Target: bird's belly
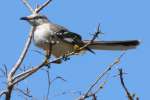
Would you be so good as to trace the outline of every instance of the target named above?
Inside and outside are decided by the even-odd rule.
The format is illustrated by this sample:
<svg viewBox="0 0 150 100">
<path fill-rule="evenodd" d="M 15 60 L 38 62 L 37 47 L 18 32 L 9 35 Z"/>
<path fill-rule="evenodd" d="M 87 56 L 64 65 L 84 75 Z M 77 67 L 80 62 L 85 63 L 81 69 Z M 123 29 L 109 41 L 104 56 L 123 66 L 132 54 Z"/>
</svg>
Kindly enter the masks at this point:
<svg viewBox="0 0 150 100">
<path fill-rule="evenodd" d="M 40 33 L 36 33 L 35 31 L 34 36 L 34 42 L 36 46 L 43 49 L 43 50 L 47 50 L 51 48 L 49 48 L 50 46 L 50 42 L 52 41 L 56 42 L 52 47 L 52 55 L 53 55 L 58 58 L 58 57 L 63 56 L 66 54 L 70 53 L 74 51 L 73 47 L 74 46 L 70 44 L 62 41 L 58 39 L 54 38 L 53 40 L 50 36 L 48 36 L 50 38 L 47 38 L 47 36 L 44 36 L 44 35 Z"/>
<path fill-rule="evenodd" d="M 58 58 L 58 57 L 63 56 L 66 54 L 70 53 L 74 51 L 73 45 L 70 44 L 62 41 L 58 41 L 60 42 L 56 44 L 52 47 L 52 55 L 53 55 Z"/>
<path fill-rule="evenodd" d="M 39 47 L 40 48 L 41 48 L 45 50 L 49 47 L 49 44 L 51 40 L 51 36 L 49 32 L 51 31 L 40 29 L 39 30 L 37 29 L 34 33 L 34 37 L 33 38 L 35 45 Z"/>
</svg>

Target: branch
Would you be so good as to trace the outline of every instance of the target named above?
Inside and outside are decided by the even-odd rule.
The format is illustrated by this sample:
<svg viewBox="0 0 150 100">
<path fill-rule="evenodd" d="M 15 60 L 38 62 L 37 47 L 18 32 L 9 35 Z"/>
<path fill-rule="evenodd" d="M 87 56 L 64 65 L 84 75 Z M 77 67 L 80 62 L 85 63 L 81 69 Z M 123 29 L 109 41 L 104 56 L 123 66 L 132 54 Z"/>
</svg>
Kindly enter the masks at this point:
<svg viewBox="0 0 150 100">
<path fill-rule="evenodd" d="M 5 93 L 6 95 L 6 90 L 4 90 L 0 92 L 0 99 Z"/>
<path fill-rule="evenodd" d="M 27 74 L 22 74 L 21 76 L 23 75 L 25 76 L 20 79 L 20 77 L 16 80 L 15 79 L 14 75 L 15 75 L 17 71 L 20 67 L 28 51 L 29 47 L 30 46 L 34 31 L 35 31 L 36 27 L 32 27 L 31 32 L 30 31 L 29 36 L 26 42 L 23 50 L 19 58 L 16 63 L 12 68 L 8 75 L 7 80 L 7 85 L 6 96 L 6 100 L 10 100 L 12 91 L 14 87 L 14 85 L 27 77 L 31 75 L 43 66 L 47 63 L 47 60 L 46 60 L 40 65 L 39 65 L 37 69 L 33 69 Z M 36 9 L 34 11 L 32 7 L 27 0 L 22 0 L 23 4 L 27 7 L 32 14 L 38 13 L 40 11 L 49 4 L 51 0 L 48 1 L 41 6 L 40 6 Z"/>
<path fill-rule="evenodd" d="M 27 0 L 22 0 L 23 4 L 28 8 L 31 13 L 34 13 L 34 10 L 33 9 Z"/>
<path fill-rule="evenodd" d="M 50 76 L 49 69 L 47 69 L 46 72 L 48 80 L 48 87 L 47 91 L 46 100 L 49 100 L 50 86 L 51 85 Z"/>
<path fill-rule="evenodd" d="M 125 53 L 124 51 L 120 56 L 116 58 L 112 64 L 108 65 L 108 67 L 101 73 L 99 75 L 96 80 L 90 87 L 86 93 L 77 100 L 83 100 L 90 97 L 91 96 L 91 92 L 92 90 L 95 86 L 95 84 L 96 86 L 98 82 L 110 71 L 113 67 L 114 66 L 119 63 L 121 58 L 122 58 Z M 97 93 L 96 91 L 95 93 Z M 93 94 L 93 93 L 92 92 L 92 94 Z"/>
<path fill-rule="evenodd" d="M 49 1 L 46 1 L 43 5 L 39 6 L 35 9 L 35 12 L 38 13 L 42 10 L 43 10 L 43 8 L 47 6 L 51 1 L 52 3 L 52 0 L 47 0 Z"/>
<path fill-rule="evenodd" d="M 33 28 L 32 26 L 31 31 L 29 34 L 28 38 L 26 42 L 23 50 L 17 62 L 16 63 L 13 67 L 8 76 L 8 78 L 12 77 L 16 72 L 22 63 L 26 55 L 32 40 L 33 34 L 36 28 L 34 26 Z"/>
<path fill-rule="evenodd" d="M 30 92 L 28 88 L 24 91 L 18 88 L 15 88 L 15 90 L 19 92 L 28 97 L 30 98 L 34 97 L 28 92 Z"/>
<path fill-rule="evenodd" d="M 128 100 L 134 100 L 134 99 L 131 94 L 128 90 L 126 86 L 125 85 L 123 77 L 123 70 L 122 69 L 118 69 L 120 78 L 120 81 L 122 86 L 125 91 L 128 98 Z"/>
<path fill-rule="evenodd" d="M 97 29 L 98 30 L 94 33 L 93 37 L 89 42 L 79 49 L 80 50 L 82 50 L 87 47 L 91 44 L 92 44 L 94 40 L 98 37 L 98 35 L 102 33 L 100 30 L 100 24 L 98 24 Z"/>
<path fill-rule="evenodd" d="M 54 63 L 59 60 L 64 59 L 64 56 L 61 57 L 57 58 L 49 62 L 47 62 L 47 58 L 39 65 L 28 70 L 15 76 L 14 79 L 14 83 L 12 84 L 15 84 L 23 80 L 31 75 L 37 71 L 41 68 L 52 63 Z M 79 49 L 82 50 L 84 49 L 92 43 L 101 32 L 99 30 L 100 25 L 98 25 L 97 32 L 96 30 L 95 34 L 89 43 L 85 44 L 84 46 Z M 65 55 L 65 57 L 68 57 L 76 54 L 76 51 L 69 53 Z M 51 56 L 51 51 L 50 54 Z"/>
<path fill-rule="evenodd" d="M 14 80 L 13 85 L 14 85 L 21 81 L 22 81 L 33 74 L 34 73 L 36 72 L 41 68 L 46 65 L 47 65 L 47 59 L 45 59 L 41 64 L 26 71 L 18 75 L 13 78 L 14 79 L 13 82 Z"/>
<path fill-rule="evenodd" d="M 0 71 L 5 78 L 9 77 L 8 76 L 8 70 L 6 65 L 5 64 L 1 67 L 3 68 L 0 68 Z"/>
<path fill-rule="evenodd" d="M 32 37 L 35 30 L 35 27 L 32 27 L 31 32 L 30 31 L 29 36 L 26 42 L 23 50 L 18 60 L 9 73 L 7 79 L 8 82 L 7 83 L 6 100 L 10 100 L 12 91 L 14 86 L 13 81 L 13 76 L 14 76 L 16 72 L 19 68 L 23 61 L 26 55 L 28 50 L 31 43 Z"/>
</svg>

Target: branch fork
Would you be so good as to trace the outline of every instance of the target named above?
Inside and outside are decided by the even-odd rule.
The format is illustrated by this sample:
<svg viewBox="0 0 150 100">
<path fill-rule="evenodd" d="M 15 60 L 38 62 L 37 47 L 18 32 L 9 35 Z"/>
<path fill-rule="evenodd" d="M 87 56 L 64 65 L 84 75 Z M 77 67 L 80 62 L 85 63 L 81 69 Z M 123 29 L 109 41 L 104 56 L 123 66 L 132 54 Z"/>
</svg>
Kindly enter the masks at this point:
<svg viewBox="0 0 150 100">
<path fill-rule="evenodd" d="M 17 82 L 15 78 L 17 77 L 14 77 L 18 69 L 20 68 L 23 61 L 26 56 L 27 53 L 31 43 L 34 31 L 35 31 L 36 27 L 32 27 L 27 40 L 24 47 L 22 52 L 18 60 L 14 66 L 12 68 L 8 74 L 7 81 L 7 89 L 6 91 L 2 93 L 2 95 L 5 94 L 6 98 L 4 99 L 9 100 L 10 100 L 13 88 L 14 88 L 15 84 L 19 82 L 18 80 Z M 39 6 L 34 10 L 30 4 L 29 4 L 28 0 L 22 0 L 23 4 L 28 8 L 32 15 L 33 14 L 38 13 L 46 7 L 52 0 L 49 0 L 44 3 L 40 6 Z"/>
</svg>

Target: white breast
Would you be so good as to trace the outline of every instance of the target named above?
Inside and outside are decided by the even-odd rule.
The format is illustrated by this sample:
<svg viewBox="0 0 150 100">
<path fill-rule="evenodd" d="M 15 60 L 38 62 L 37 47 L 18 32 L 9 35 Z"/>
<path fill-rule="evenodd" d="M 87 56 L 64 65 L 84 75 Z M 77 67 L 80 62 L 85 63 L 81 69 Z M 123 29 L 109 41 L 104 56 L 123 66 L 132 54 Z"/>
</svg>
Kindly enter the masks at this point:
<svg viewBox="0 0 150 100">
<path fill-rule="evenodd" d="M 36 45 L 41 48 L 44 49 L 46 49 L 47 46 L 51 40 L 51 35 L 53 34 L 51 30 L 50 29 L 48 24 L 44 24 L 39 26 L 38 26 L 35 32 L 34 33 L 34 39 L 35 45 Z"/>
<path fill-rule="evenodd" d="M 45 50 L 49 49 L 49 43 L 52 41 L 57 41 L 55 45 L 53 45 L 52 49 L 52 53 L 55 57 L 59 57 L 64 55 L 70 52 L 73 52 L 74 48 L 73 50 L 73 45 L 70 44 L 60 40 L 56 38 L 53 38 L 50 36 L 54 35 L 54 32 L 52 32 L 49 26 L 49 24 L 45 24 L 38 26 L 35 32 L 34 33 L 34 41 L 35 45 L 39 47 L 40 48 L 44 49 Z"/>
</svg>

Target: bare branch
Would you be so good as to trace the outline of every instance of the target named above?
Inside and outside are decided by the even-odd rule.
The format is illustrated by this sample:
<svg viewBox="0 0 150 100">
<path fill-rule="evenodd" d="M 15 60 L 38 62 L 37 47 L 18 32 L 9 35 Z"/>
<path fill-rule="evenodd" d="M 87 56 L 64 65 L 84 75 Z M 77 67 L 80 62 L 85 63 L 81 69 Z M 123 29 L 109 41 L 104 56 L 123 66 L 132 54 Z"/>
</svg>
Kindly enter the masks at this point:
<svg viewBox="0 0 150 100">
<path fill-rule="evenodd" d="M 6 100 L 10 100 L 12 91 L 14 86 L 13 81 L 13 77 L 16 72 L 19 68 L 23 61 L 26 55 L 28 50 L 31 43 L 32 37 L 35 30 L 35 27 L 32 27 L 31 29 L 31 33 L 30 31 L 29 36 L 27 40 L 23 50 L 18 60 L 9 73 L 7 79 L 7 87 L 6 96 Z"/>
<path fill-rule="evenodd" d="M 93 83 L 89 89 L 86 94 L 88 94 L 99 81 L 101 79 L 111 70 L 113 66 L 119 63 L 121 58 L 122 58 L 125 53 L 124 51 L 119 57 L 117 57 L 113 63 L 109 65 L 108 66 L 103 72 L 99 75 L 94 83 L 94 85 Z"/>
<path fill-rule="evenodd" d="M 43 5 L 39 6 L 37 6 L 37 8 L 35 10 L 36 13 L 38 13 L 51 2 L 53 0 L 50 0 L 46 1 Z"/>
<path fill-rule="evenodd" d="M 98 90 L 94 90 L 96 91 L 92 94 L 97 94 L 99 91 L 103 89 L 105 84 L 107 83 L 107 80 L 106 80 L 101 84 L 100 84 L 98 88 L 96 89 Z"/>
<path fill-rule="evenodd" d="M 38 70 L 44 66 L 45 66 L 46 61 L 43 62 L 43 63 L 34 68 L 32 68 L 24 72 L 17 78 L 15 77 L 14 79 L 17 79 L 15 80 L 14 81 L 13 83 L 14 85 L 23 80 L 30 76 L 34 73 L 38 71 Z"/>
<path fill-rule="evenodd" d="M 70 91 L 66 91 L 59 93 L 55 94 L 55 96 L 58 96 L 71 94 L 76 95 L 74 94 L 81 95 L 83 93 L 80 91 L 76 91 L 72 90 Z"/>
<path fill-rule="evenodd" d="M 5 64 L 3 65 L 4 67 L 6 77 L 8 77 L 8 70 L 6 65 Z"/>
<path fill-rule="evenodd" d="M 6 79 L 7 78 L 8 72 L 7 66 L 5 64 L 1 67 L 3 68 L 0 68 L 0 72 L 2 73 L 2 77 L 3 75 Z"/>
<path fill-rule="evenodd" d="M 36 28 L 34 27 L 31 28 L 31 33 L 30 31 L 29 36 L 27 40 L 23 50 L 18 60 L 14 66 L 13 67 L 8 76 L 8 78 L 12 77 L 18 69 L 22 63 L 26 55 L 28 50 L 31 43 L 31 42 L 33 35 L 34 32 Z"/>
<path fill-rule="evenodd" d="M 34 13 L 34 11 L 30 4 L 29 4 L 28 0 L 22 0 L 23 4 L 28 8 L 31 13 Z"/>
<path fill-rule="evenodd" d="M 4 95 L 6 94 L 6 90 L 4 90 L 0 92 L 0 98 Z"/>
<path fill-rule="evenodd" d="M 47 56 L 46 58 L 41 64 L 35 67 L 33 67 L 30 69 L 24 72 L 19 74 L 14 77 L 14 83 L 12 84 L 16 84 L 16 83 L 21 81 L 28 77 L 37 71 L 44 66 L 48 65 L 52 63 L 54 63 L 59 60 L 63 59 L 64 57 L 63 56 L 58 58 L 57 58 L 49 62 L 47 62 Z M 99 34 L 100 34 L 99 29 L 100 26 L 98 24 L 97 32 L 95 32 L 95 34 L 89 43 L 88 43 L 79 49 L 81 50 L 85 48 L 93 42 Z M 64 56 L 67 57 L 77 54 L 76 53 L 76 51 L 69 53 Z M 49 53 L 50 55 L 48 56 L 51 56 L 51 49 Z M 50 48 L 52 48 L 51 45 Z"/>
<path fill-rule="evenodd" d="M 80 97 L 78 97 L 80 98 L 76 100 L 85 100 L 85 99 L 90 97 L 91 96 L 93 95 L 90 95 L 95 93 L 92 93 L 92 89 L 96 86 L 94 85 L 97 85 L 98 82 L 110 71 L 113 67 L 114 66 L 119 63 L 121 58 L 122 58 L 125 53 L 124 51 L 120 56 L 116 58 L 112 64 L 108 65 L 108 66 L 103 72 L 99 74 L 96 80 L 90 87 L 86 93 Z M 97 93 L 97 92 L 98 91 L 94 92 Z"/>
<path fill-rule="evenodd" d="M 98 24 L 97 29 L 97 30 L 94 34 L 92 39 L 90 40 L 92 41 L 90 41 L 82 47 L 78 50 L 82 50 L 87 47 L 92 43 L 93 43 L 93 41 L 97 38 L 99 34 L 101 34 L 100 28 L 100 24 Z"/>
<path fill-rule="evenodd" d="M 32 98 L 33 97 L 30 93 L 28 88 L 24 91 L 18 88 L 15 88 L 15 90 L 19 92 L 28 97 Z"/>
<path fill-rule="evenodd" d="M 48 87 L 47 91 L 46 100 L 49 100 L 49 95 L 51 82 L 50 80 L 50 76 L 49 69 L 47 69 L 46 72 L 48 80 Z"/>
<path fill-rule="evenodd" d="M 118 69 L 120 78 L 120 81 L 122 86 L 125 91 L 128 98 L 128 100 L 134 100 L 134 99 L 131 94 L 128 90 L 126 86 L 125 85 L 123 77 L 123 70 L 122 69 Z"/>
</svg>

